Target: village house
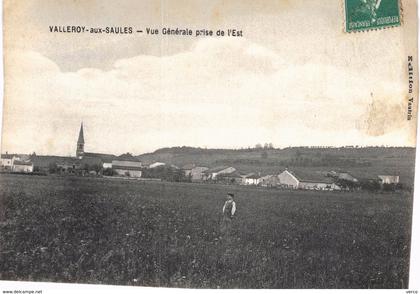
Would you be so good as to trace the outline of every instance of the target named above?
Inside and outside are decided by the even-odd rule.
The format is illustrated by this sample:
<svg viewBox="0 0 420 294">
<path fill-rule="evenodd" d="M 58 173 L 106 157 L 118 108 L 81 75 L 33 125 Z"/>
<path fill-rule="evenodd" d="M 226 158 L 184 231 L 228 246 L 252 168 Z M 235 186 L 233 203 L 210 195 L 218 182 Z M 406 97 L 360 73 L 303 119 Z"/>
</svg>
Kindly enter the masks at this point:
<svg viewBox="0 0 420 294">
<path fill-rule="evenodd" d="M 28 161 L 15 160 L 13 161 L 12 172 L 27 173 L 32 173 L 33 171 L 33 165 L 32 163 Z"/>
<path fill-rule="evenodd" d="M 117 159 L 112 161 L 112 168 L 114 172 L 118 175 L 122 176 L 126 176 L 136 178 L 140 178 L 142 175 L 142 165 L 140 161 L 135 157 L 130 154 L 124 154 L 120 156 Z"/>
<path fill-rule="evenodd" d="M 358 179 L 352 174 L 348 172 L 342 171 L 332 171 L 326 174 L 329 176 L 340 180 L 350 181 L 349 182 L 357 183 L 358 181 Z"/>
<path fill-rule="evenodd" d="M 11 171 L 13 164 L 14 160 L 18 160 L 19 158 L 19 157 L 13 154 L 9 154 L 7 153 L 1 155 L 1 166 L 2 170 L 7 170 Z"/>
<path fill-rule="evenodd" d="M 80 161 L 76 158 L 66 158 L 64 159 L 58 160 L 56 163 L 57 172 L 64 173 L 74 174 L 77 172 L 75 171 L 80 169 Z"/>
<path fill-rule="evenodd" d="M 279 178 L 275 175 L 267 175 L 260 178 L 260 182 L 259 184 L 263 187 L 277 187 L 279 184 Z"/>
<path fill-rule="evenodd" d="M 251 174 L 244 176 L 242 179 L 242 184 L 245 185 L 259 185 L 261 181 L 261 177 L 259 175 L 255 174 Z"/>
<path fill-rule="evenodd" d="M 167 165 L 166 164 L 162 162 L 156 162 L 149 165 L 150 170 L 151 169 L 163 166 Z"/>
<path fill-rule="evenodd" d="M 351 174 L 347 172 L 339 172 L 338 175 L 338 179 L 343 180 L 345 180 L 353 182 L 358 182 L 358 179 Z"/>
<path fill-rule="evenodd" d="M 49 172 L 53 170 L 57 170 L 57 169 L 60 164 L 65 165 L 69 165 L 69 166 L 73 164 L 73 161 L 78 161 L 76 158 L 59 156 L 53 156 L 37 155 L 33 155 L 30 160 L 33 164 L 34 166 L 34 170 L 42 172 Z"/>
<path fill-rule="evenodd" d="M 286 170 L 284 171 L 278 175 L 279 183 L 280 186 L 284 188 L 297 189 L 298 189 L 299 184 L 300 182 L 298 178 L 290 171 L 288 170 Z"/>
<path fill-rule="evenodd" d="M 318 173 L 314 172 L 305 174 L 293 172 L 288 170 L 286 170 L 279 174 L 278 177 L 280 186 L 286 188 L 295 189 L 318 190 L 340 190 L 341 188 L 336 184 L 335 184 L 333 179 L 329 177 L 324 176 L 322 173 Z"/>
<path fill-rule="evenodd" d="M 136 178 L 140 178 L 142 175 L 142 167 L 140 162 L 136 163 L 132 162 L 132 163 L 124 161 L 113 161 L 112 164 L 112 170 L 118 175 L 122 176 L 126 176 Z"/>
<path fill-rule="evenodd" d="M 199 182 L 203 181 L 203 179 L 205 171 L 210 170 L 208 169 L 210 168 L 201 166 L 197 166 L 192 169 L 191 168 L 190 177 L 192 182 Z"/>
<path fill-rule="evenodd" d="M 221 173 L 216 176 L 216 180 L 218 183 L 229 184 L 241 184 L 243 180 L 243 175 L 242 175 L 236 170 L 230 173 Z"/>
<path fill-rule="evenodd" d="M 243 174 L 242 176 L 242 180 L 240 184 L 243 185 L 245 185 L 245 178 L 249 177 L 250 176 L 255 175 L 255 173 L 246 173 L 248 174 Z"/>
<path fill-rule="evenodd" d="M 204 172 L 204 176 L 205 180 L 216 180 L 218 176 L 224 174 L 228 174 L 232 173 L 236 171 L 236 169 L 232 167 L 228 167 L 222 166 L 224 167 L 217 167 L 209 169 Z"/>
<path fill-rule="evenodd" d="M 314 180 L 306 179 L 301 181 L 299 185 L 299 189 L 312 190 L 341 190 L 341 188 L 331 180 L 330 179 L 318 180 Z"/>
<path fill-rule="evenodd" d="M 104 160 L 103 163 L 102 167 L 104 168 L 102 169 L 112 169 L 112 160 Z"/>
<path fill-rule="evenodd" d="M 378 175 L 378 177 L 380 181 L 381 184 L 398 184 L 399 182 L 399 176 L 395 175 Z"/>
<path fill-rule="evenodd" d="M 195 167 L 195 164 L 188 164 L 181 167 L 181 168 L 184 173 L 186 177 L 190 177 L 192 173 L 192 171 Z"/>
<path fill-rule="evenodd" d="M 117 160 L 117 156 L 110 154 L 99 153 L 85 152 L 81 159 L 80 160 L 82 167 L 83 165 L 94 166 L 98 166 L 101 168 L 110 168 L 110 164 L 111 165 L 113 160 Z"/>
</svg>

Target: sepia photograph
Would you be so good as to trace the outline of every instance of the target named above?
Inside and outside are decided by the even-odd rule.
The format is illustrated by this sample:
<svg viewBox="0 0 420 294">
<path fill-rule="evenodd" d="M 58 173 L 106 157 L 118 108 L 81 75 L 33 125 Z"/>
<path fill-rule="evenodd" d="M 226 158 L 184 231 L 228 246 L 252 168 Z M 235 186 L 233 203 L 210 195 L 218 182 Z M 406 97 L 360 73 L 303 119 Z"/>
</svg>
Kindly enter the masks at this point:
<svg viewBox="0 0 420 294">
<path fill-rule="evenodd" d="M 417 0 L 272 0 L 262 1 L 240 0 L 121 0 L 3 0 L 3 44 L 4 86 L 1 137 L 0 186 L 0 281 L 41 282 L 122 286 L 209 289 L 409 289 L 415 168 L 418 96 L 418 31 Z"/>
</svg>

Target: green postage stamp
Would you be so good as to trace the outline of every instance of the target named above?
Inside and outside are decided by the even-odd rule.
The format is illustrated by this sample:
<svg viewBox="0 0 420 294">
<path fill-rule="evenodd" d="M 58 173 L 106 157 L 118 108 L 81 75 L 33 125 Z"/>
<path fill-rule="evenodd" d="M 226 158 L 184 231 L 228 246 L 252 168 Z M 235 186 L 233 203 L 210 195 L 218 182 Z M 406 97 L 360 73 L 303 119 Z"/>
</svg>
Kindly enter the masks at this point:
<svg viewBox="0 0 420 294">
<path fill-rule="evenodd" d="M 345 28 L 346 32 L 351 32 L 378 29 L 387 27 L 398 26 L 401 24 L 400 9 L 400 0 L 345 0 L 345 18 L 346 16 Z"/>
</svg>

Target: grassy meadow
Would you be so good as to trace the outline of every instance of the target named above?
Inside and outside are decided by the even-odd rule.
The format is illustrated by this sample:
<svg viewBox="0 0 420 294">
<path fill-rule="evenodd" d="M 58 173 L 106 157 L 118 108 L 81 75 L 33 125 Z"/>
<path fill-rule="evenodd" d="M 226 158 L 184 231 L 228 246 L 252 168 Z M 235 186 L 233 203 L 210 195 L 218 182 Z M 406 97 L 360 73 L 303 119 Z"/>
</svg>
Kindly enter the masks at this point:
<svg viewBox="0 0 420 294">
<path fill-rule="evenodd" d="M 0 224 L 0 280 L 26 280 L 150 286 L 210 288 L 406 288 L 408 284 L 412 198 L 409 192 L 391 193 L 292 191 L 247 187 L 201 184 L 150 182 L 95 178 L 0 175 L 0 206 L 3 210 L 3 220 Z M 231 238 L 220 238 L 221 211 L 227 192 L 234 192 L 237 209 Z"/>
</svg>

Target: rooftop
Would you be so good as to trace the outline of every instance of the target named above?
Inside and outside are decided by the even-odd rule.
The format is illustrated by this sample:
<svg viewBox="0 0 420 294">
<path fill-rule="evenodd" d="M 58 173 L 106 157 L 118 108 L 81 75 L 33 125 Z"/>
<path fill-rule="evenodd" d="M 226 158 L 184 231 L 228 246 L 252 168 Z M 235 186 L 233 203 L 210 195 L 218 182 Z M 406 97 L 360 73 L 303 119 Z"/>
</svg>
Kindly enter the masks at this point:
<svg viewBox="0 0 420 294">
<path fill-rule="evenodd" d="M 185 170 L 189 170 L 194 168 L 195 166 L 195 164 L 187 164 L 181 167 L 183 168 L 181 169 Z"/>
<path fill-rule="evenodd" d="M 97 158 L 101 159 L 101 160 L 106 162 L 110 162 L 114 159 L 118 157 L 112 154 L 95 153 L 89 152 L 84 152 L 83 157 L 86 158 Z"/>
<path fill-rule="evenodd" d="M 220 166 L 212 168 L 211 168 L 205 171 L 205 173 L 216 173 L 226 169 L 230 167 L 228 166 Z"/>
<path fill-rule="evenodd" d="M 296 171 L 286 170 L 298 179 L 299 181 L 304 182 L 313 182 L 328 183 L 332 183 L 335 181 L 331 178 L 326 176 L 325 172 L 319 171 L 308 171 L 300 170 Z"/>
<path fill-rule="evenodd" d="M 33 164 L 30 162 L 23 161 L 17 160 L 15 160 L 13 164 L 16 165 L 32 166 Z"/>
<path fill-rule="evenodd" d="M 237 171 L 235 170 L 234 172 L 223 174 L 218 175 L 221 177 L 228 177 L 241 178 L 244 176 L 242 175 Z"/>
</svg>

